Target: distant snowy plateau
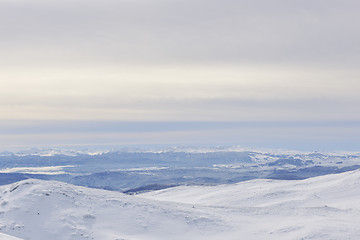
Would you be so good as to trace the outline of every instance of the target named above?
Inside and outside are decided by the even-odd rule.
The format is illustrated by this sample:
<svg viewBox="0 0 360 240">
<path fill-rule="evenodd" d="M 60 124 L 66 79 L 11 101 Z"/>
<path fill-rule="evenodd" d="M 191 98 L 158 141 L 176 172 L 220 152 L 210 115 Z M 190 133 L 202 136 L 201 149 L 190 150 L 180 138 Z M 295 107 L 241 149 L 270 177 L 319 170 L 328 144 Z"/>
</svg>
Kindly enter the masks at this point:
<svg viewBox="0 0 360 240">
<path fill-rule="evenodd" d="M 85 152 L 44 150 L 32 152 L 2 153 L 0 157 L 0 226 L 0 239 L 37 239 L 98 239 L 102 240 L 211 239 L 359 239 L 360 233 L 360 153 L 311 153 L 283 151 L 254 151 L 232 148 L 228 149 L 175 149 L 160 151 L 115 151 L 96 153 Z"/>
</svg>

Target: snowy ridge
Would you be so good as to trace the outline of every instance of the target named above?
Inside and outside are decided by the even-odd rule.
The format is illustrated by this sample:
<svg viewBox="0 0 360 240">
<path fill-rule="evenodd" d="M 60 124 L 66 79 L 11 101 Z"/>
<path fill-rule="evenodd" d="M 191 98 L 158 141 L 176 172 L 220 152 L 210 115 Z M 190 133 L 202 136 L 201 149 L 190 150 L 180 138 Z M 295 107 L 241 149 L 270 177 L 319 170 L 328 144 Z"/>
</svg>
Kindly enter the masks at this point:
<svg viewBox="0 0 360 240">
<path fill-rule="evenodd" d="M 22 239 L 11 236 L 6 234 L 0 233 L 0 240 L 22 240 Z"/>
<path fill-rule="evenodd" d="M 248 207 L 282 207 L 296 202 L 297 207 L 321 207 L 323 206 L 332 207 L 344 210 L 349 209 L 360 209 L 360 202 L 353 196 L 360 196 L 360 169 L 354 171 L 338 174 L 334 174 L 316 177 L 299 181 L 258 179 L 229 185 L 207 186 L 183 186 L 146 193 L 140 194 L 143 197 L 150 199 L 183 203 L 189 204 L 225 207 L 231 206 Z"/>
<path fill-rule="evenodd" d="M 360 191 L 359 187 L 360 181 L 360 170 L 349 172 L 322 176 L 304 180 L 287 181 L 279 180 L 268 180 L 258 179 L 231 185 L 187 187 L 180 187 L 142 194 L 141 196 L 148 199 L 190 204 L 196 207 L 207 207 L 221 209 L 228 219 L 228 223 L 244 229 L 238 232 L 239 236 L 247 236 L 243 239 L 358 239 L 360 228 L 357 224 L 360 220 Z"/>
<path fill-rule="evenodd" d="M 155 147 L 114 147 L 108 148 L 104 147 L 100 148 L 88 146 L 90 148 L 66 148 L 62 147 L 54 148 L 33 148 L 16 151 L 8 151 L 0 152 L 0 156 L 7 156 L 11 155 L 20 156 L 50 156 L 63 155 L 67 156 L 90 155 L 99 155 L 107 153 L 123 152 L 132 153 L 164 153 L 168 152 L 181 153 L 204 153 L 227 152 L 250 152 L 262 154 L 300 155 L 319 154 L 323 154 L 331 156 L 337 156 L 356 155 L 360 157 L 360 153 L 358 152 L 347 151 L 327 152 L 311 152 L 294 150 L 282 149 L 258 148 L 239 146 L 181 146 L 161 147 L 163 146 Z"/>
<path fill-rule="evenodd" d="M 128 240 L 149 239 L 284 239 L 357 239 L 360 234 L 360 199 L 360 170 L 344 173 L 324 176 L 303 180 L 290 181 L 274 180 L 253 180 L 230 185 L 177 187 L 159 191 L 129 196 L 121 193 L 81 187 L 55 181 L 27 180 L 0 187 L 0 232 L 20 238 L 41 240 L 46 239 L 124 239 Z"/>
</svg>

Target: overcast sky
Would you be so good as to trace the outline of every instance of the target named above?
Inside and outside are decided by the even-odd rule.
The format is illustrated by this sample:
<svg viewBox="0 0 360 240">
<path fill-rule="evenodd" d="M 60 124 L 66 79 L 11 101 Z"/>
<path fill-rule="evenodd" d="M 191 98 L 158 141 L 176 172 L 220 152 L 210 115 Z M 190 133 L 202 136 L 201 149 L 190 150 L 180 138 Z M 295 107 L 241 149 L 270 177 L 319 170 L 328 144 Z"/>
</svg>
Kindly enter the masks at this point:
<svg viewBox="0 0 360 240">
<path fill-rule="evenodd" d="M 290 141 L 299 142 L 288 147 L 299 148 L 311 143 L 321 148 L 321 143 L 333 139 L 332 145 L 324 148 L 334 148 L 338 145 L 357 147 L 360 117 L 360 65 L 360 2 L 355 0 L 272 0 L 191 0 L 106 0 L 102 1 L 86 0 L 30 0 L 1 0 L 0 5 L 0 78 L 1 144 L 21 145 L 31 142 L 47 143 L 50 138 L 54 144 L 73 143 L 59 136 L 59 131 L 48 129 L 59 128 L 66 134 L 78 132 L 76 144 L 82 143 L 82 136 L 89 133 L 93 139 L 101 132 L 104 136 L 103 143 L 119 142 L 126 143 L 126 139 L 132 139 L 132 143 L 151 143 L 151 139 L 143 142 L 140 131 L 125 134 L 124 128 L 115 127 L 116 123 L 159 122 L 174 123 L 167 133 L 150 124 L 144 130 L 149 138 L 151 132 L 158 143 L 167 142 L 177 143 L 176 139 L 182 139 L 182 143 L 191 142 L 196 134 L 197 142 L 218 138 L 218 143 L 237 143 L 254 145 L 277 138 L 279 148 Z M 264 125 L 235 125 L 237 131 L 229 130 L 227 122 L 247 123 L 260 122 Z M 223 123 L 205 128 L 187 122 L 210 122 Z M 79 122 L 90 125 L 86 133 L 76 130 Z M 107 137 L 111 130 L 98 122 L 111 122 L 115 136 Z M 33 130 L 26 137 L 18 135 L 23 126 Z M 297 122 L 291 126 L 271 125 L 276 122 Z M 43 128 L 39 121 L 52 127 Z M 71 140 L 76 136 L 65 135 Z"/>
</svg>

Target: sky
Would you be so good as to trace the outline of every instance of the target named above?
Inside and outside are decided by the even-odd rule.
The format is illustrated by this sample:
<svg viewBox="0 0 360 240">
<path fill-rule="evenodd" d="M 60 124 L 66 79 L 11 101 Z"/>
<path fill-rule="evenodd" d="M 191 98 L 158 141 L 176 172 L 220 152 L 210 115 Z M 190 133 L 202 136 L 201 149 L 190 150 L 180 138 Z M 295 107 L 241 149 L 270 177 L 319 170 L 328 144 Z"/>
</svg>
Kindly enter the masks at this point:
<svg viewBox="0 0 360 240">
<path fill-rule="evenodd" d="M 222 144 L 315 150 L 359 150 L 360 130 L 360 71 L 358 67 L 360 62 L 360 2 L 355 0 L 272 0 L 103 0 L 51 0 L 0 0 L 0 141 L 1 149 L 35 146 L 56 145 L 190 144 Z"/>
</svg>

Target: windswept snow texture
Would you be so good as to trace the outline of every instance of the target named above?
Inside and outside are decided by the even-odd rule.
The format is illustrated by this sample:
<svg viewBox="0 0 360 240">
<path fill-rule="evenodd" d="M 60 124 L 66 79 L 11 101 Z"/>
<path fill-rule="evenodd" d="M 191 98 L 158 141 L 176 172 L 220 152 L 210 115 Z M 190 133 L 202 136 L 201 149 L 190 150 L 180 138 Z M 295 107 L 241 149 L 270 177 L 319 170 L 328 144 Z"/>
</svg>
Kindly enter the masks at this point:
<svg viewBox="0 0 360 240">
<path fill-rule="evenodd" d="M 360 235 L 360 187 L 360 170 L 350 172 L 292 181 L 259 179 L 233 184 L 213 186 L 183 186 L 135 195 L 127 195 L 117 192 L 86 188 L 53 181 L 27 180 L 0 187 L 0 232 L 15 237 L 32 240 L 53 239 L 110 239 L 142 240 L 181 239 L 228 239 L 277 239 L 357 239 Z"/>
</svg>

